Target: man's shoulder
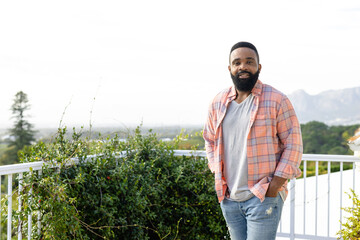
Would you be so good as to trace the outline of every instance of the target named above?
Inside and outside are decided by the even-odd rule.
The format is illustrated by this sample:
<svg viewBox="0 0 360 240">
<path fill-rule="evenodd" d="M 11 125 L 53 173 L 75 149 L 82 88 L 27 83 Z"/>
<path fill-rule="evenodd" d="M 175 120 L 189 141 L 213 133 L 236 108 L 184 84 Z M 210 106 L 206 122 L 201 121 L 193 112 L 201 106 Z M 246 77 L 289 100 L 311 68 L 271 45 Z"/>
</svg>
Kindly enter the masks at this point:
<svg viewBox="0 0 360 240">
<path fill-rule="evenodd" d="M 262 96 L 266 99 L 270 99 L 277 100 L 281 101 L 282 99 L 287 98 L 286 94 L 285 94 L 279 90 L 272 86 L 268 84 L 263 84 L 262 89 Z"/>
<path fill-rule="evenodd" d="M 213 103 L 223 102 L 227 97 L 231 94 L 232 90 L 233 87 L 229 87 L 227 88 L 226 88 L 217 93 L 213 99 L 212 102 Z"/>
</svg>

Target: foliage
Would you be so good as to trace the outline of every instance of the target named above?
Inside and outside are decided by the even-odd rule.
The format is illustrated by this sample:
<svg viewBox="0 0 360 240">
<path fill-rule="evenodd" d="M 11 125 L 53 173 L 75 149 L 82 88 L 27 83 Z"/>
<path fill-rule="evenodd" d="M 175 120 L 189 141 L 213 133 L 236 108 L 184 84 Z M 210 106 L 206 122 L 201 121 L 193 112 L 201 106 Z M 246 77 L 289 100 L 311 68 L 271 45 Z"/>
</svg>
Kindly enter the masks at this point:
<svg viewBox="0 0 360 240">
<path fill-rule="evenodd" d="M 360 125 L 342 126 L 329 126 L 321 122 L 313 121 L 305 124 L 301 124 L 301 128 L 303 140 L 304 148 L 304 153 L 309 154 L 330 154 L 349 155 L 353 155 L 353 152 L 349 148 L 347 144 L 347 140 L 353 135 L 355 131 Z"/>
<path fill-rule="evenodd" d="M 353 206 L 354 207 L 350 207 L 344 208 L 344 211 L 348 212 L 351 216 L 346 218 L 348 220 L 344 223 L 342 223 L 342 227 L 343 227 L 338 233 L 339 237 L 340 236 L 339 240 L 341 238 L 347 240 L 347 239 L 351 240 L 360 239 L 360 201 L 359 196 L 355 194 L 354 190 L 351 190 L 352 195 L 348 194 L 349 198 L 352 198 Z"/>
<path fill-rule="evenodd" d="M 24 148 L 24 147 L 29 145 L 35 140 L 34 136 L 35 132 L 33 129 L 33 125 L 27 120 L 26 111 L 30 109 L 30 105 L 28 99 L 27 94 L 21 91 L 19 91 L 15 96 L 14 101 L 11 107 L 12 114 L 12 118 L 15 119 L 13 127 L 9 131 L 10 138 L 8 141 L 8 148 L 5 152 L 1 159 L 1 164 L 10 164 L 18 162 L 18 152 Z"/>
<path fill-rule="evenodd" d="M 346 155 L 353 155 L 353 152 L 349 148 L 347 144 L 347 140 L 353 135 L 355 131 L 360 125 L 342 126 L 328 126 L 321 122 L 313 121 L 305 124 L 301 124 L 302 135 L 305 154 L 323 154 Z M 308 161 L 307 168 L 307 176 L 314 176 L 316 170 L 315 166 L 315 162 Z M 328 167 L 327 162 L 319 162 L 319 174 L 326 174 L 328 171 Z M 336 172 L 340 170 L 340 163 L 331 163 L 331 172 Z M 353 163 L 343 163 L 343 170 L 353 169 Z M 303 173 L 303 164 L 300 167 Z"/>
<path fill-rule="evenodd" d="M 187 134 L 183 136 L 184 137 L 180 139 L 182 140 L 178 142 L 177 147 L 180 150 L 202 150 L 205 148 L 205 144 L 204 140 L 202 136 L 202 131 L 193 131 L 189 134 Z M 181 137 L 181 134 L 184 132 L 181 132 L 180 135 Z"/>
<path fill-rule="evenodd" d="M 27 149 L 22 154 L 21 161 L 26 162 L 44 160 L 47 164 L 42 167 L 42 173 L 34 171 L 28 174 L 24 174 L 23 183 L 23 189 L 19 197 L 22 203 L 23 211 L 13 211 L 15 226 L 19 223 L 25 237 L 27 230 L 27 217 L 31 210 L 34 224 L 40 218 L 41 228 L 36 224 L 32 225 L 32 238 L 37 239 L 224 239 L 228 238 L 226 225 L 223 219 L 213 186 L 213 176 L 207 168 L 207 163 L 204 158 L 188 157 L 175 157 L 173 151 L 182 138 L 177 138 L 172 145 L 159 141 L 151 131 L 144 136 L 138 127 L 133 134 L 129 135 L 126 142 L 120 141 L 117 137 L 94 141 L 88 141 L 80 139 L 81 133 L 74 131 L 72 139 L 65 139 L 66 129 L 60 129 L 55 142 L 51 144 L 39 143 Z M 5 197 L 2 201 L 2 213 L 6 214 L 7 203 Z M 80 162 L 75 165 L 70 163 L 75 156 Z M 32 194 L 28 194 L 31 188 Z"/>
</svg>

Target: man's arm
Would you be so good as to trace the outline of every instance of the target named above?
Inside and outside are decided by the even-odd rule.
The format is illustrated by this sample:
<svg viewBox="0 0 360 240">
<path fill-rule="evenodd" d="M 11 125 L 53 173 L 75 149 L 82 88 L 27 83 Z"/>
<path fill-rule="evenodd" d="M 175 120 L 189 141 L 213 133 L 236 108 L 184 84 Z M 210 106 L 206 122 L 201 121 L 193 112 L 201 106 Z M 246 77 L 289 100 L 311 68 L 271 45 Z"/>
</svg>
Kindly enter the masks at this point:
<svg viewBox="0 0 360 240">
<path fill-rule="evenodd" d="M 212 173 L 213 172 L 215 171 L 213 166 L 214 160 L 214 140 L 215 132 L 213 122 L 211 108 L 211 104 L 209 108 L 208 118 L 206 123 L 204 127 L 203 133 L 203 137 L 205 141 L 206 155 L 207 153 L 208 162 L 208 166 Z"/>
<path fill-rule="evenodd" d="M 269 189 L 267 195 L 273 195 L 275 191 L 279 189 L 288 179 L 299 177 L 301 175 L 301 171 L 299 168 L 302 158 L 303 147 L 301 133 L 300 125 L 299 123 L 293 107 L 288 98 L 285 95 L 281 103 L 277 118 L 277 130 L 279 139 L 283 146 L 283 151 L 280 158 L 279 162 L 275 171 L 273 180 L 270 184 Z"/>
</svg>

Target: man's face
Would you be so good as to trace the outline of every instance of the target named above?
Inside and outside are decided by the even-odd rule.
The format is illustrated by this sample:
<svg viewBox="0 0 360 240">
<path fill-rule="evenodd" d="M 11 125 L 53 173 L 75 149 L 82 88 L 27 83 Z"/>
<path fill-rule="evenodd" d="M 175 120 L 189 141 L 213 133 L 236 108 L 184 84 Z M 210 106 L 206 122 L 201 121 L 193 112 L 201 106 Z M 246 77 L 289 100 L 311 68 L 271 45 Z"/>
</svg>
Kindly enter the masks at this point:
<svg viewBox="0 0 360 240">
<path fill-rule="evenodd" d="M 228 68 L 232 79 L 235 86 L 238 91 L 251 91 L 255 84 L 258 78 L 261 69 L 261 65 L 259 63 L 255 51 L 249 48 L 242 47 L 234 50 L 230 55 L 230 64 Z"/>
</svg>

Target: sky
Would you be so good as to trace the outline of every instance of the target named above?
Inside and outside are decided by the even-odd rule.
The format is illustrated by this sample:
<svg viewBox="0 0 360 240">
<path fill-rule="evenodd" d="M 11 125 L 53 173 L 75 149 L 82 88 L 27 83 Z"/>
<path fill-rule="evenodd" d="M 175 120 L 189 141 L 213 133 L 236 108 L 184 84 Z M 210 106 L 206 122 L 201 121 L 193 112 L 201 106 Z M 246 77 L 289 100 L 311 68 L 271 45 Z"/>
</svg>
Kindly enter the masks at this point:
<svg viewBox="0 0 360 240">
<path fill-rule="evenodd" d="M 360 47 L 360 2 L 356 0 L 285 0 L 218 1 L 208 0 L 180 0 L 88 1 L 65 0 L 59 1 L 27 1 L 0 1 L 0 4 L 0 124 L 0 128 L 10 128 L 13 122 L 10 108 L 16 93 L 21 90 L 27 94 L 31 107 L 28 120 L 38 128 L 56 128 L 60 126 L 89 126 L 91 121 L 93 127 L 111 126 L 116 127 L 128 127 L 142 124 L 151 126 L 184 125 L 204 125 L 209 103 L 218 92 L 232 84 L 228 69 L 228 59 L 231 46 L 239 41 L 249 41 L 257 47 L 263 69 L 258 79 L 288 94 L 301 89 L 312 95 L 328 90 L 360 87 L 359 65 Z"/>
</svg>

